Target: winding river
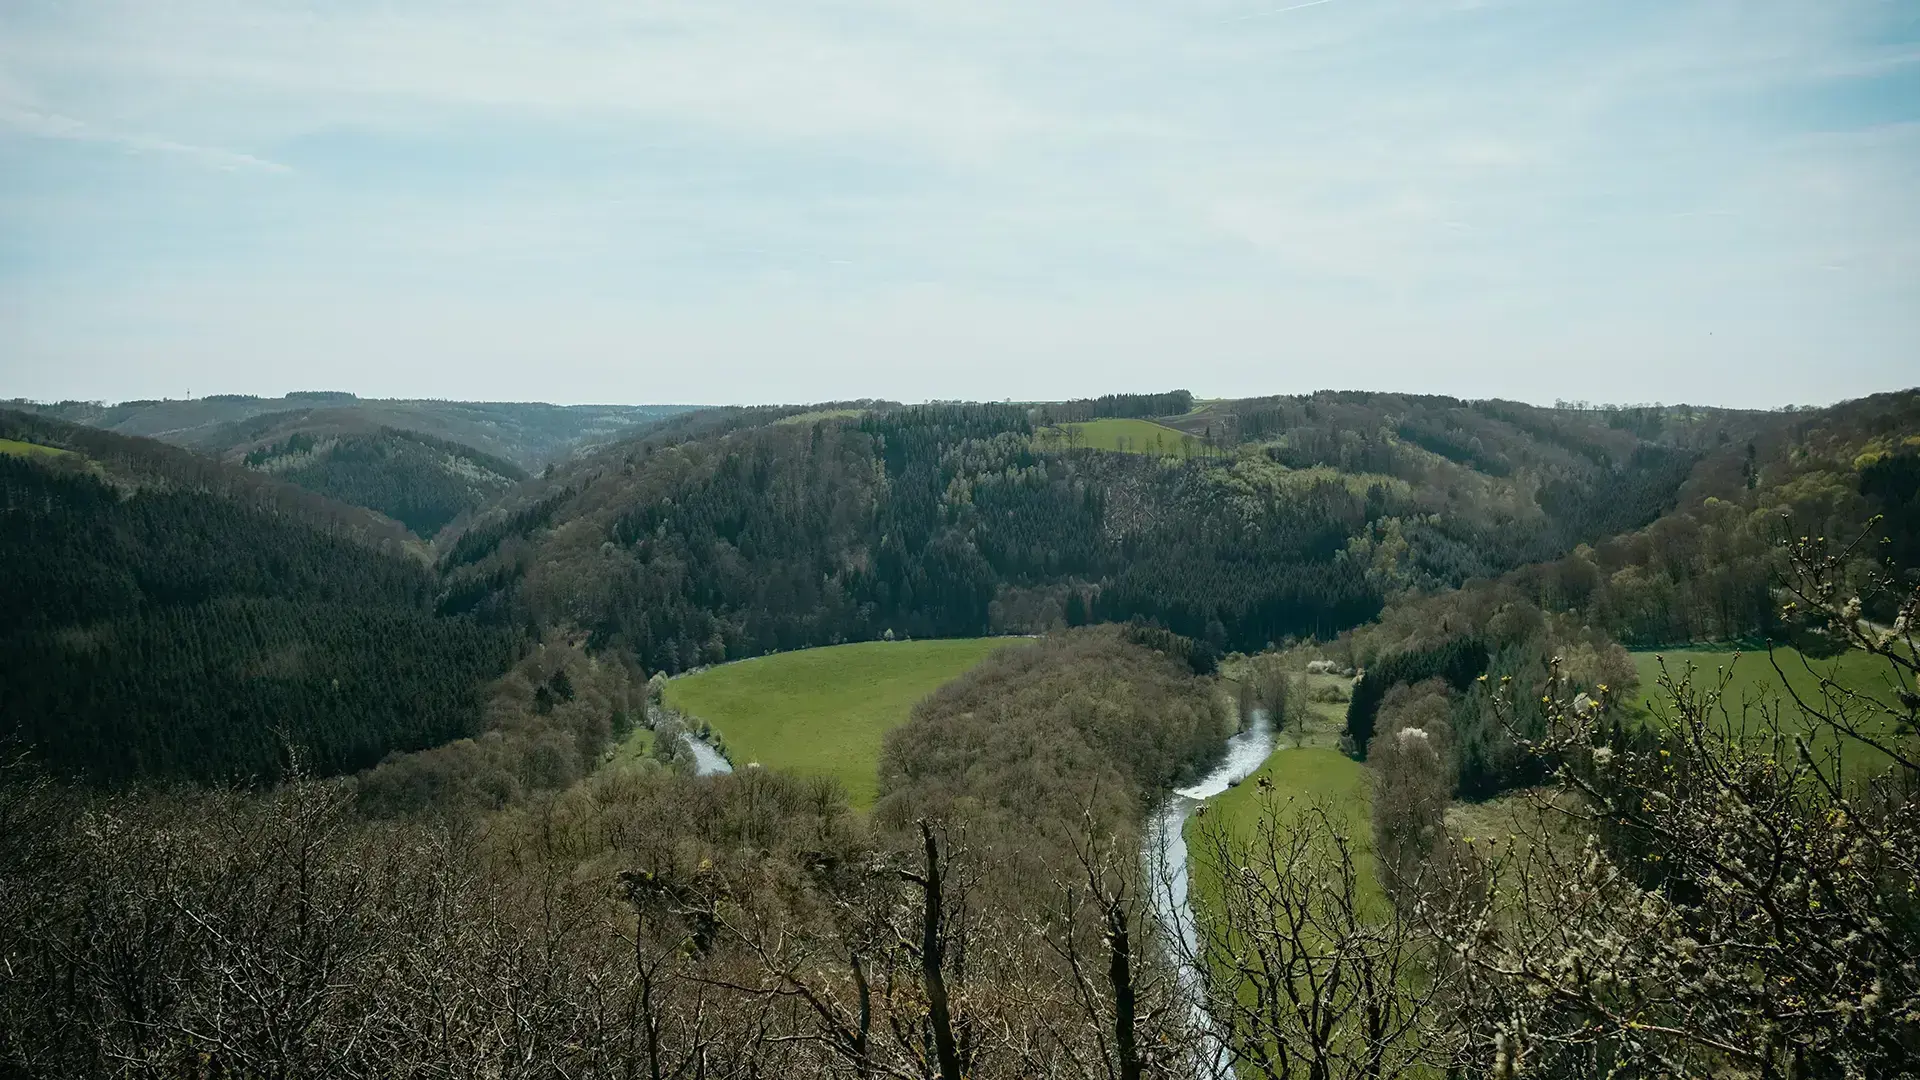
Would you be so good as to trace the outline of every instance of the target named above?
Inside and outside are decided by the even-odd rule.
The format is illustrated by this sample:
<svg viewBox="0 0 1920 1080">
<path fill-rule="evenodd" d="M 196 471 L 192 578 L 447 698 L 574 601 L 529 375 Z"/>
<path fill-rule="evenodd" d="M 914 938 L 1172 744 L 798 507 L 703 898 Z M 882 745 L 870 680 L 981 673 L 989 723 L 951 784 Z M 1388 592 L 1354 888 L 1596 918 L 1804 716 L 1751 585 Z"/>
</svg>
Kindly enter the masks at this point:
<svg viewBox="0 0 1920 1080">
<path fill-rule="evenodd" d="M 1151 890 L 1153 915 L 1168 938 L 1178 942 L 1178 979 L 1198 1024 L 1204 1031 L 1212 1025 L 1206 1010 L 1202 975 L 1192 962 L 1198 951 L 1198 930 L 1189 900 L 1190 857 L 1184 837 L 1184 825 L 1204 801 L 1225 792 L 1231 785 L 1252 775 L 1275 749 L 1276 737 L 1265 711 L 1256 709 L 1248 729 L 1228 739 L 1226 757 L 1213 771 L 1191 786 L 1174 790 L 1154 813 L 1143 842 L 1143 860 Z M 1225 1047 L 1209 1035 L 1195 1070 L 1204 1079 L 1232 1076 Z"/>
<path fill-rule="evenodd" d="M 1183 827 L 1199 806 L 1255 773 L 1275 748 L 1276 738 L 1265 710 L 1255 710 L 1249 729 L 1228 738 L 1226 755 L 1217 767 L 1194 784 L 1172 791 L 1152 815 L 1144 841 L 1142 856 L 1151 892 L 1151 911 L 1168 938 L 1178 941 L 1178 979 L 1199 1027 L 1210 1028 L 1200 973 L 1191 961 L 1198 951 L 1197 925 L 1189 900 L 1190 865 Z M 1209 1035 L 1195 1067 L 1197 1075 L 1207 1080 L 1232 1077 L 1225 1047 Z M 710 745 L 689 732 L 682 735 L 695 758 L 699 776 L 733 772 L 733 766 Z"/>
</svg>

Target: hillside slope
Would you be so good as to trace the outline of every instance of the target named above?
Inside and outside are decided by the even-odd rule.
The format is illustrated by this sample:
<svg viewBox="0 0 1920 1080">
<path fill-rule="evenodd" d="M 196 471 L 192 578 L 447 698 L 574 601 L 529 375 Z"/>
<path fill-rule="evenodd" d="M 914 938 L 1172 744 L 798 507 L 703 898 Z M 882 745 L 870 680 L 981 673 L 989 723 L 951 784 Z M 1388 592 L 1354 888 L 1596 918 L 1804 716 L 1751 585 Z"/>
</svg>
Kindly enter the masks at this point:
<svg viewBox="0 0 1920 1080">
<path fill-rule="evenodd" d="M 176 776 L 206 781 L 277 777 L 286 769 L 288 747 L 301 751 L 307 767 L 323 774 L 363 768 L 392 751 L 433 745 L 478 729 L 480 684 L 505 670 L 517 649 L 515 632 L 434 614 L 434 577 L 400 525 L 263 476 L 157 443 L 0 410 L 0 438 L 65 450 L 59 454 L 0 454 L 0 611 L 0 740 L 19 739 L 57 766 L 104 782 Z"/>
<path fill-rule="evenodd" d="M 234 446 L 232 426 L 271 413 L 314 410 L 353 417 L 365 429 L 387 427 L 419 433 L 471 447 L 530 470 L 565 456 L 578 447 L 606 441 L 630 430 L 690 410 L 691 406 L 659 405 L 625 406 L 364 399 L 342 392 L 302 392 L 275 399 L 233 394 L 186 400 L 131 401 L 115 404 L 69 401 L 49 404 L 19 401 L 5 403 L 5 407 L 131 435 L 145 436 L 218 454 Z"/>
<path fill-rule="evenodd" d="M 1250 438 L 1211 456 L 1165 458 L 1043 446 L 1032 437 L 1051 407 L 1012 405 L 884 406 L 814 423 L 775 425 L 779 410 L 704 413 L 612 446 L 558 469 L 441 543 L 445 609 L 503 620 L 577 625 L 633 651 L 647 668 L 671 671 L 786 648 L 899 634 L 957 637 L 1142 617 L 1219 648 L 1255 649 L 1290 636 L 1326 636 L 1371 618 L 1391 593 L 1499 573 L 1650 521 L 1669 505 L 1697 451 L 1664 433 L 1659 441 L 1610 426 L 1604 418 L 1482 403 L 1469 410 L 1514 412 L 1523 422 L 1500 421 L 1500 456 L 1450 458 L 1397 434 L 1428 429 L 1463 402 L 1377 395 L 1319 422 L 1281 429 L 1285 441 Z M 1359 443 L 1301 448 L 1326 424 L 1364 423 Z M 1193 412 L 1162 421 L 1192 424 Z"/>
<path fill-rule="evenodd" d="M 1392 476 L 1420 492 L 1420 510 L 1463 519 L 1409 554 L 1428 573 L 1428 582 L 1494 574 L 1514 565 L 1546 559 L 1581 542 L 1636 528 L 1669 509 L 1696 462 L 1703 456 L 1782 424 L 1784 414 L 1685 406 L 1659 407 L 1548 408 L 1500 400 L 1467 401 L 1443 396 L 1324 390 L 1315 394 L 1212 402 L 1163 422 L 1212 446 L 1258 446 L 1274 460 L 1293 468 L 1322 467 Z"/>
<path fill-rule="evenodd" d="M 1365 672 L 1349 701 L 1346 734 L 1354 750 L 1366 754 L 1377 730 L 1391 729 L 1394 713 L 1417 711 L 1395 695 L 1443 699 L 1449 774 L 1461 795 L 1478 799 L 1541 780 L 1538 763 L 1509 737 L 1516 730 L 1537 738 L 1548 721 L 1541 702 L 1552 678 L 1565 690 L 1613 705 L 1631 702 L 1652 667 L 1643 659 L 1637 667 L 1619 645 L 1661 650 L 1671 660 L 1695 642 L 1791 645 L 1814 657 L 1828 657 L 1841 647 L 1823 621 L 1796 614 L 1793 552 L 1804 543 L 1806 565 L 1827 566 L 1840 591 L 1832 601 L 1885 628 L 1920 575 L 1915 539 L 1920 527 L 1920 392 L 1903 390 L 1816 409 L 1775 412 L 1746 439 L 1714 437 L 1675 495 L 1675 506 L 1644 526 L 1576 546 L 1561 558 L 1519 567 L 1497 580 L 1476 579 L 1461 588 L 1397 596 L 1374 622 L 1345 635 L 1334 651 Z M 1511 679 L 1520 689 L 1503 705 L 1487 690 Z"/>
<path fill-rule="evenodd" d="M 1513 580 L 1554 610 L 1576 609 L 1634 647 L 1787 635 L 1775 592 L 1786 572 L 1786 543 L 1805 536 L 1833 549 L 1844 554 L 1849 587 L 1864 598 L 1866 616 L 1884 621 L 1894 617 L 1889 598 L 1876 598 L 1870 582 L 1875 575 L 1920 573 L 1920 389 L 1871 396 L 1826 408 L 1775 414 L 1776 422 L 1743 439 L 1729 439 L 1701 457 L 1678 493 L 1674 509 L 1642 527 L 1577 547 L 1563 558 L 1524 568 Z"/>
<path fill-rule="evenodd" d="M 329 409 L 267 414 L 221 428 L 200 442 L 207 448 L 219 447 L 223 460 L 262 472 L 341 501 L 369 508 L 400 521 L 421 537 L 430 538 L 455 517 L 486 507 L 528 474 L 516 464 L 464 445 L 416 432 L 370 424 L 359 411 Z"/>
</svg>

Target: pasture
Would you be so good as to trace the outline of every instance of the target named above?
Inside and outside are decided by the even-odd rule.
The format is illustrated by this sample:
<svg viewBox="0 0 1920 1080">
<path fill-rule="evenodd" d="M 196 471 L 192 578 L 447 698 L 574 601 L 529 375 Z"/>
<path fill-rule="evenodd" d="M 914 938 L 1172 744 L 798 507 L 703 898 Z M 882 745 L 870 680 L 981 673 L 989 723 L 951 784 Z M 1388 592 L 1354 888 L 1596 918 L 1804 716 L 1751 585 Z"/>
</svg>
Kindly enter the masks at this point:
<svg viewBox="0 0 1920 1080">
<path fill-rule="evenodd" d="M 1665 691 L 1659 685 L 1662 659 L 1668 676 L 1678 683 L 1690 671 L 1691 688 L 1696 695 L 1723 684 L 1717 714 L 1728 729 L 1758 734 L 1766 728 L 1762 708 L 1773 708 L 1777 701 L 1782 730 L 1789 734 L 1809 730 L 1803 714 L 1786 692 L 1790 689 L 1813 707 L 1825 709 L 1833 706 L 1821 699 L 1820 678 L 1825 675 L 1843 689 L 1889 701 L 1894 693 L 1887 662 L 1852 649 L 1828 659 L 1812 659 L 1789 647 L 1775 647 L 1771 661 L 1765 648 L 1743 652 L 1708 648 L 1635 652 L 1633 658 L 1640 681 L 1640 693 L 1634 704 L 1636 712 L 1658 724 L 1672 711 Z M 1848 767 L 1877 771 L 1888 762 L 1884 755 L 1870 747 L 1849 741 L 1844 753 Z M 1848 706 L 1850 715 L 1865 717 L 1873 707 L 1868 702 Z"/>
<path fill-rule="evenodd" d="M 884 733 L 907 719 L 915 703 L 999 649 L 1024 641 L 1017 637 L 858 643 L 789 652 L 730 663 L 671 680 L 665 690 L 665 702 L 697 723 L 704 720 L 722 735 L 736 769 L 754 763 L 804 774 L 834 776 L 843 784 L 854 807 L 865 809 L 876 799 L 878 758 Z"/>
<path fill-rule="evenodd" d="M 1207 802 L 1204 813 L 1191 818 L 1186 826 L 1189 848 L 1196 856 L 1192 873 L 1197 912 L 1203 915 L 1218 893 L 1216 871 L 1197 856 L 1204 849 L 1203 830 L 1224 830 L 1244 839 L 1254 838 L 1263 812 L 1292 816 L 1316 806 L 1326 806 L 1334 823 L 1347 837 L 1355 853 L 1365 902 L 1385 903 L 1372 868 L 1371 777 L 1364 765 L 1331 748 L 1311 746 L 1277 749 L 1250 778 Z M 1260 787 L 1261 777 L 1271 780 L 1271 790 Z"/>
<path fill-rule="evenodd" d="M 1148 420 L 1125 418 L 1103 418 L 1090 421 L 1051 426 L 1039 429 L 1035 436 L 1036 443 L 1046 449 L 1084 448 L 1162 456 L 1199 456 L 1209 452 L 1200 438 Z"/>
<path fill-rule="evenodd" d="M 608 754 L 606 760 L 611 763 L 634 763 L 650 758 L 655 739 L 654 732 L 644 727 L 636 726 L 633 731 L 618 743 Z"/>
<path fill-rule="evenodd" d="M 858 409 L 846 408 L 844 409 L 834 409 L 816 410 L 790 415 L 773 421 L 773 426 L 782 426 L 808 424 L 831 420 L 852 419 L 862 416 L 864 411 Z"/>
<path fill-rule="evenodd" d="M 10 439 L 0 439 L 0 454 L 7 454 L 22 457 L 58 457 L 70 455 L 70 451 L 50 446 Z"/>
<path fill-rule="evenodd" d="M 1730 649 L 1698 648 L 1636 652 L 1632 655 L 1640 682 L 1639 706 L 1651 712 L 1665 703 L 1665 696 L 1658 684 L 1663 659 L 1667 673 L 1676 679 L 1691 667 L 1695 691 L 1714 685 L 1723 672 L 1728 677 L 1723 699 L 1730 710 L 1772 699 L 1783 691 L 1781 678 L 1764 647 L 1743 652 Z M 1828 659 L 1812 659 L 1789 647 L 1777 646 L 1773 651 L 1788 686 L 1802 694 L 1817 697 L 1819 675 L 1827 675 L 1844 687 L 1872 693 L 1882 690 L 1886 663 L 1853 649 Z"/>
<path fill-rule="evenodd" d="M 1263 816 L 1270 815 L 1282 822 L 1299 820 L 1308 810 L 1324 807 L 1335 829 L 1344 835 L 1355 857 L 1354 915 L 1360 920 L 1372 924 L 1390 915 L 1389 902 L 1379 886 L 1373 863 L 1370 801 L 1371 776 L 1365 766 L 1332 749 L 1311 747 L 1276 750 L 1250 778 L 1207 803 L 1204 814 L 1189 819 L 1185 835 L 1191 858 L 1190 896 L 1195 919 L 1218 926 L 1223 895 L 1220 866 L 1208 856 L 1215 838 L 1224 836 L 1230 843 L 1250 843 L 1255 850 L 1245 854 L 1229 848 L 1229 868 L 1244 859 L 1264 875 L 1272 870 L 1263 857 L 1259 835 Z M 1239 944 L 1237 937 L 1228 947 L 1232 961 L 1222 952 L 1211 952 L 1207 958 L 1221 978 L 1233 979 L 1231 964 L 1259 963 L 1251 949 Z M 1257 1003 L 1255 987 L 1244 983 L 1239 988 L 1240 1002 L 1252 1009 Z M 1321 914 L 1331 919 L 1340 902 L 1329 893 L 1314 903 L 1326 905 Z M 1314 846 L 1328 855 L 1327 871 L 1331 871 L 1331 842 L 1320 838 Z M 1343 1043 L 1353 1030 L 1349 1019 L 1333 1035 Z M 1295 986 L 1306 995 L 1323 991 L 1302 982 Z M 1259 786 L 1261 777 L 1271 781 L 1270 789 Z"/>
</svg>

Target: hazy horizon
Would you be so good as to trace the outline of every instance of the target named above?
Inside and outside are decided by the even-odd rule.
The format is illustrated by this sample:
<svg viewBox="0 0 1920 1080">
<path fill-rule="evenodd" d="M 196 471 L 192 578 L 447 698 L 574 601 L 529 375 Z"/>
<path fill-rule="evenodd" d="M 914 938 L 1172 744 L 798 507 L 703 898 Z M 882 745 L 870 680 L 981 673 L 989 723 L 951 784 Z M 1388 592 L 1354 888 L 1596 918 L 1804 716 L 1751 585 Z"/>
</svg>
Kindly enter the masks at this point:
<svg viewBox="0 0 1920 1080">
<path fill-rule="evenodd" d="M 1172 7 L 1137 2 L 682 4 L 343 3 L 90 0 L 0 8 L 0 397 L 117 401 L 339 385 L 363 396 L 604 403 L 771 403 L 857 398 L 1043 400 L 1183 386 L 1213 398 L 1348 388 L 1519 400 L 1666 401 L 1758 408 L 1825 403 L 1913 385 L 1920 351 L 1920 8 L 1865 0 L 1585 4 L 1567 0 L 1208 0 Z"/>
<path fill-rule="evenodd" d="M 477 398 L 436 394 L 412 396 L 373 395 L 311 387 L 302 387 L 275 393 L 240 393 L 216 390 L 187 397 L 93 397 L 37 398 L 0 391 L 0 407 L 13 400 L 39 405 L 84 402 L 111 407 L 139 402 L 190 402 L 222 397 L 252 397 L 273 402 L 298 393 L 350 393 L 361 402 L 434 401 L 473 404 L 544 405 L 560 407 L 637 407 L 660 406 L 701 408 L 810 405 L 859 400 L 863 398 L 828 398 L 757 401 L 627 400 L 557 400 L 537 398 Z M 1797 408 L 1819 408 L 1875 394 L 1920 391 L 1920 381 L 1842 398 L 1774 403 L 1770 405 L 1733 405 L 1710 400 L 1617 399 L 1611 400 L 1568 398 L 1548 400 L 1530 400 L 1504 395 L 1473 397 L 1437 391 L 1413 391 L 1401 389 L 1325 386 L 1307 390 L 1225 396 L 1195 393 L 1195 402 L 1236 400 L 1275 396 L 1302 396 L 1322 392 L 1360 392 L 1457 397 L 1467 400 L 1503 400 L 1545 408 L 1564 406 L 1617 407 L 1687 407 L 1763 411 Z M 930 398 L 907 400 L 868 395 L 864 399 L 910 405 L 954 401 L 1040 404 L 1092 398 L 1119 393 L 1159 393 L 1191 387 L 1163 386 L 1151 387 L 1103 388 L 1049 398 Z M 325 407 L 326 400 L 315 400 L 314 406 Z"/>
</svg>

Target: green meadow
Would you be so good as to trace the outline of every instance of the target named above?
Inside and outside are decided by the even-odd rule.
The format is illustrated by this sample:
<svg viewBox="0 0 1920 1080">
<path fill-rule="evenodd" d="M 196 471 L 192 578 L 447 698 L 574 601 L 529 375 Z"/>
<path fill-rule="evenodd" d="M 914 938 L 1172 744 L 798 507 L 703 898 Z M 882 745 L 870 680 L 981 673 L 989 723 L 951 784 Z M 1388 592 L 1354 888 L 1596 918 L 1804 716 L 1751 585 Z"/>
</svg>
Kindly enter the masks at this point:
<svg viewBox="0 0 1920 1080">
<path fill-rule="evenodd" d="M 1208 452 L 1201 440 L 1178 430 L 1147 420 L 1127 418 L 1105 418 L 1041 428 L 1035 435 L 1036 442 L 1048 449 L 1075 447 L 1163 456 L 1199 455 Z"/>
<path fill-rule="evenodd" d="M 1311 808 L 1326 806 L 1336 826 L 1346 835 L 1356 855 L 1366 904 L 1385 904 L 1372 866 L 1371 778 L 1364 765 L 1326 746 L 1277 749 L 1251 777 L 1206 803 L 1204 812 L 1187 821 L 1188 847 L 1196 856 L 1192 872 L 1196 911 L 1201 918 L 1219 894 L 1216 870 L 1199 858 L 1204 830 L 1226 830 L 1237 836 L 1252 838 L 1265 811 L 1291 817 Z M 1258 782 L 1263 777 L 1272 781 L 1272 790 L 1263 790 Z"/>
<path fill-rule="evenodd" d="M 816 410 L 795 414 L 773 421 L 773 426 L 809 424 L 829 420 L 856 418 L 864 414 L 862 410 L 849 408 L 844 409 Z"/>
<path fill-rule="evenodd" d="M 664 693 L 667 704 L 697 721 L 706 721 L 722 735 L 736 768 L 755 763 L 808 775 L 838 777 L 856 808 L 870 807 L 877 795 L 877 765 L 884 733 L 906 720 L 916 703 L 996 650 L 1023 641 L 1018 638 L 976 638 L 889 642 L 865 642 L 783 653 L 722 665 L 670 681 Z"/>
<path fill-rule="evenodd" d="M 0 439 L 0 454 L 7 454 L 24 457 L 42 456 L 47 457 L 55 457 L 66 456 L 72 452 L 63 449 L 10 439 Z"/>
<path fill-rule="evenodd" d="M 1365 766 L 1332 749 L 1321 747 L 1277 749 L 1251 777 L 1208 802 L 1204 813 L 1189 819 L 1186 838 L 1192 858 L 1190 895 L 1195 918 L 1205 924 L 1221 908 L 1220 870 L 1204 856 L 1210 837 L 1220 831 L 1255 842 L 1263 815 L 1270 813 L 1284 820 L 1295 820 L 1313 808 L 1326 808 L 1336 829 L 1344 834 L 1356 858 L 1359 916 L 1369 921 L 1385 918 L 1390 910 L 1373 865 L 1370 800 L 1372 780 Z M 1242 1001 L 1252 1005 L 1252 989 L 1242 986 Z M 1272 789 L 1261 789 L 1259 779 L 1269 778 Z"/>
<path fill-rule="evenodd" d="M 1774 667 L 1775 659 L 1786 676 L 1786 686 L 1817 700 L 1819 676 L 1827 675 L 1843 687 L 1872 693 L 1884 689 L 1885 662 L 1853 649 L 1828 659 L 1811 659 L 1791 647 L 1775 646 L 1772 661 L 1764 647 L 1745 651 L 1710 648 L 1659 650 L 1632 653 L 1640 684 L 1639 707 L 1653 712 L 1666 698 L 1658 683 L 1663 659 L 1667 673 L 1677 678 L 1690 667 L 1696 692 L 1716 684 L 1723 671 L 1728 680 L 1723 696 L 1729 709 L 1772 699 L 1783 691 L 1781 675 Z"/>
<path fill-rule="evenodd" d="M 1783 731 L 1794 733 L 1809 729 L 1788 691 L 1796 692 L 1805 703 L 1823 710 L 1832 706 L 1822 698 L 1820 680 L 1823 675 L 1844 689 L 1890 701 L 1894 689 L 1886 661 L 1852 649 L 1828 659 L 1809 658 L 1791 647 L 1777 646 L 1771 659 L 1764 647 L 1739 653 L 1731 649 L 1696 648 L 1637 652 L 1632 654 L 1641 685 L 1636 710 L 1658 723 L 1672 711 L 1665 691 L 1658 685 L 1664 659 L 1666 673 L 1676 682 L 1689 673 L 1695 695 L 1722 685 L 1719 715 L 1730 730 L 1758 733 L 1763 730 L 1762 708 L 1778 702 Z M 1887 763 L 1884 755 L 1870 747 L 1849 741 L 1845 754 L 1846 764 L 1876 771 Z M 1850 705 L 1850 715 L 1865 716 L 1870 708 Z"/>
<path fill-rule="evenodd" d="M 633 763 L 648 758 L 651 754 L 655 739 L 654 732 L 642 727 L 636 726 L 609 754 L 607 760 L 612 763 Z"/>
</svg>

